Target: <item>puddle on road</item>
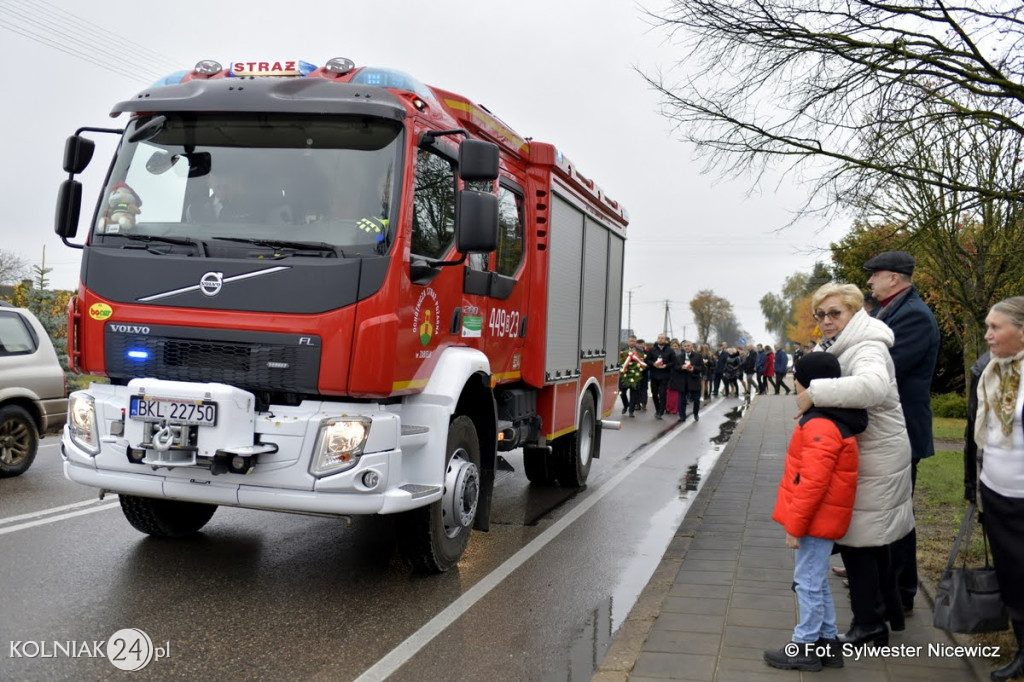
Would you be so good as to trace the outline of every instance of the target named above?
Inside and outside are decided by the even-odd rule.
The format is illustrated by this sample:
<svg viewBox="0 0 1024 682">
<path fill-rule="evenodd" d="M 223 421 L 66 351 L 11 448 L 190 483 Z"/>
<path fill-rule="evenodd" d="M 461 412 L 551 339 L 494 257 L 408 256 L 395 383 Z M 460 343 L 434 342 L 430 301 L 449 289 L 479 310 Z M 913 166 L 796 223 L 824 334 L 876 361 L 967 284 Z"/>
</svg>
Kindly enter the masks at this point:
<svg viewBox="0 0 1024 682">
<path fill-rule="evenodd" d="M 678 495 L 651 517 L 647 532 L 631 553 L 632 558 L 621 573 L 621 578 L 612 595 L 596 605 L 586 623 L 577 635 L 569 649 L 566 670 L 552 671 L 543 678 L 543 682 L 590 680 L 611 644 L 612 640 L 664 556 L 666 550 L 724 447 L 735 430 L 749 403 L 743 403 L 726 413 L 726 419 L 720 426 L 718 435 L 710 439 L 713 446 L 688 467 L 678 483 Z"/>
<path fill-rule="evenodd" d="M 729 441 L 745 410 L 749 404 L 745 403 L 741 406 L 737 406 L 726 413 L 727 420 L 720 425 L 720 430 L 719 434 L 711 439 L 711 442 L 717 445 L 723 445 Z"/>
</svg>

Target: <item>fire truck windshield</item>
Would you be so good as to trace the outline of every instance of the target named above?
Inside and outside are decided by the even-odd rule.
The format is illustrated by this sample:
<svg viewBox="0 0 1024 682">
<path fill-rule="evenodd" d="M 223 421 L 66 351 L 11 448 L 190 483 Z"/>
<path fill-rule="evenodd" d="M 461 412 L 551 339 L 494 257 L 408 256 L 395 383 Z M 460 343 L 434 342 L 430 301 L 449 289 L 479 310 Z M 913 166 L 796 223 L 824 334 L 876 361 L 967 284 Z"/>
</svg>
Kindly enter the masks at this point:
<svg viewBox="0 0 1024 682">
<path fill-rule="evenodd" d="M 254 245 L 289 242 L 337 246 L 329 252 L 350 257 L 385 254 L 394 238 L 391 229 L 397 204 L 402 128 L 399 122 L 363 117 L 251 114 L 189 114 L 167 114 L 132 141 L 132 135 L 153 117 L 141 117 L 128 126 L 98 208 L 91 243 L 119 247 L 135 236 L 201 242 L 207 247 L 190 254 L 248 257 Z"/>
</svg>

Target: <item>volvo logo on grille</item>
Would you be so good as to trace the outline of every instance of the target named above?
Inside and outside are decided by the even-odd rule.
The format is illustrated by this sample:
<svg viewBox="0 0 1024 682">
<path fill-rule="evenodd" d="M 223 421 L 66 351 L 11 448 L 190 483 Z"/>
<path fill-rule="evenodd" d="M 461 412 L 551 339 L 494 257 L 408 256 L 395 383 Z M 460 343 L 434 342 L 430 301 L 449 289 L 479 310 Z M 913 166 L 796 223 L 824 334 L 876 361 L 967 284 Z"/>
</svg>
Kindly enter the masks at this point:
<svg viewBox="0 0 1024 682">
<path fill-rule="evenodd" d="M 150 328 L 147 326 L 143 326 L 120 324 L 113 324 L 108 326 L 113 332 L 131 334 L 150 335 Z"/>
<path fill-rule="evenodd" d="M 200 280 L 200 289 L 203 294 L 207 296 L 215 296 L 220 292 L 223 285 L 223 273 L 219 272 L 209 272 L 204 274 Z"/>
</svg>

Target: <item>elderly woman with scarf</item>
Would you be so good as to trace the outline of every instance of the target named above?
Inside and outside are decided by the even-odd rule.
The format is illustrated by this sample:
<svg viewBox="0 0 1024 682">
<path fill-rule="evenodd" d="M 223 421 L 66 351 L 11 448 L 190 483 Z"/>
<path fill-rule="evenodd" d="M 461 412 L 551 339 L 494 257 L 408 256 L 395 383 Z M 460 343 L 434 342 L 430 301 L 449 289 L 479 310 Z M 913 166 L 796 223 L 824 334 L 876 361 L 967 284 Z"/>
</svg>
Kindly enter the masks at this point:
<svg viewBox="0 0 1024 682">
<path fill-rule="evenodd" d="M 836 542 L 848 573 L 853 621 L 850 630 L 839 638 L 843 643 L 884 645 L 888 643 L 889 630 L 886 620 L 897 630 L 904 629 L 903 614 L 890 562 L 890 544 L 907 535 L 914 526 L 911 477 L 911 451 L 889 349 L 894 341 L 893 333 L 884 323 L 873 318 L 863 309 L 863 294 L 855 285 L 828 283 L 812 294 L 812 310 L 823 336 L 818 348 L 837 356 L 843 375 L 837 379 L 815 379 L 796 399 L 801 415 L 812 407 L 862 408 L 868 411 L 868 426 L 857 438 L 859 447 L 858 484 L 851 523 L 847 533 Z"/>
<path fill-rule="evenodd" d="M 1024 419 L 1024 383 L 1021 379 L 1024 356 L 1024 295 L 1001 301 L 992 306 L 986 318 L 986 339 L 991 357 L 978 379 L 976 394 L 977 410 L 968 426 L 967 464 L 970 470 L 965 472 L 966 496 L 973 500 L 975 496 L 975 465 L 980 462 L 980 505 L 984 513 L 984 527 L 989 540 L 1002 598 L 1008 610 L 1017 645 L 1016 655 L 1009 664 L 992 672 L 989 677 L 994 681 L 1024 678 L 1024 582 L 1020 580 L 1019 568 L 1024 562 Z"/>
</svg>

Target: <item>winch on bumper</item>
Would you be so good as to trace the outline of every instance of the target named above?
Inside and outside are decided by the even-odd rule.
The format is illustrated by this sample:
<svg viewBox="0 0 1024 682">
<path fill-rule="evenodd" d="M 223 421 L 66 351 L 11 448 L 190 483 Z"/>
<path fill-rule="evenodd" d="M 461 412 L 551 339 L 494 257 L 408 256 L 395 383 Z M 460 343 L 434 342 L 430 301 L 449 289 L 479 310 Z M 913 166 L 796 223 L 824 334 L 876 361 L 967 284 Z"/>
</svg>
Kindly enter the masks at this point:
<svg viewBox="0 0 1024 682">
<path fill-rule="evenodd" d="M 109 491 L 131 495 L 274 510 L 332 514 L 392 513 L 418 508 L 441 497 L 441 486 L 432 481 L 408 480 L 408 473 L 425 467 L 403 467 L 403 454 L 425 455 L 430 428 L 401 426 L 401 416 L 376 404 L 305 401 L 297 406 L 271 406 L 264 412 L 256 412 L 253 394 L 224 384 L 179 382 L 153 379 L 134 379 L 126 386 L 94 384 L 88 390 L 75 392 L 69 397 L 69 417 L 62 441 L 65 474 L 70 480 Z"/>
</svg>

